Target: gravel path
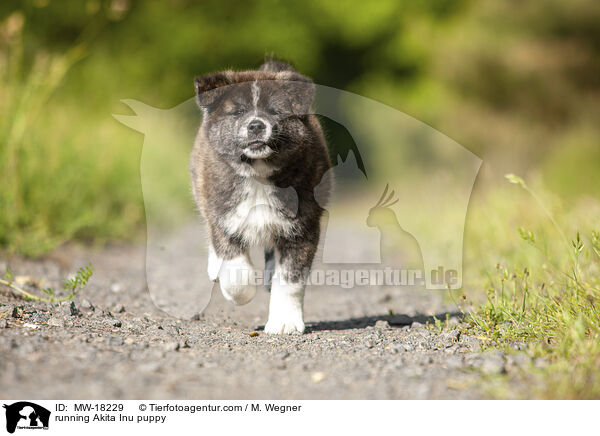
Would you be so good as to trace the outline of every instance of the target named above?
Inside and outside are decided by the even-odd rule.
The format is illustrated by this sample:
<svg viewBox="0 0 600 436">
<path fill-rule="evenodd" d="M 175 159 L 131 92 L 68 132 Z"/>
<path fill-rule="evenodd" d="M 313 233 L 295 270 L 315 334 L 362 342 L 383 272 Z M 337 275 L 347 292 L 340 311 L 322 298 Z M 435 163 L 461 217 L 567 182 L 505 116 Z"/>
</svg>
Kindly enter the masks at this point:
<svg viewBox="0 0 600 436">
<path fill-rule="evenodd" d="M 423 325 L 433 314 L 443 319 L 448 312 L 456 324 L 455 308 L 444 303 L 439 293 L 382 288 L 308 288 L 306 298 L 307 333 L 300 336 L 276 337 L 264 334 L 261 329 L 267 317 L 268 295 L 263 289 L 248 306 L 233 307 L 216 290 L 205 312 L 191 320 L 176 319 L 159 310 L 152 302 L 144 281 L 145 249 L 139 246 L 116 245 L 97 251 L 75 247 L 64 247 L 42 260 L 0 259 L 2 270 L 8 263 L 15 274 L 46 279 L 45 285 L 59 287 L 65 275 L 92 260 L 95 270 L 92 281 L 73 303 L 51 304 L 26 302 L 0 290 L 0 398 L 103 398 L 290 399 L 447 399 L 482 398 L 479 381 L 482 373 L 496 374 L 510 369 L 520 360 L 497 353 L 478 353 L 479 341 L 452 329 L 434 333 Z"/>
</svg>

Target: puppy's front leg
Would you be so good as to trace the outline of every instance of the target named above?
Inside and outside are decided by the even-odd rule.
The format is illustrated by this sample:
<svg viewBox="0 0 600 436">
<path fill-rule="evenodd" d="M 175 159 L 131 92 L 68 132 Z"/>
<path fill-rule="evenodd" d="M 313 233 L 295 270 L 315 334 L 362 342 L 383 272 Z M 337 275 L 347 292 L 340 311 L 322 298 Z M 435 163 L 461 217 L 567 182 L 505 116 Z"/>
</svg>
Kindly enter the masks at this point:
<svg viewBox="0 0 600 436">
<path fill-rule="evenodd" d="M 216 253 L 212 245 L 213 244 L 209 244 L 208 251 L 208 261 L 207 270 L 210 281 L 216 281 L 218 278 L 219 272 L 221 268 L 221 265 L 223 261 Z"/>
<path fill-rule="evenodd" d="M 256 293 L 256 285 L 252 283 L 253 277 L 253 266 L 250 261 L 248 253 L 244 253 L 227 260 L 223 260 L 218 274 L 219 282 L 223 296 L 237 305 L 243 305 L 249 303 L 254 297 Z"/>
<path fill-rule="evenodd" d="M 266 333 L 275 334 L 281 334 L 302 333 L 305 328 L 303 317 L 303 305 L 305 285 L 302 281 L 296 282 L 288 282 L 285 278 L 281 278 L 276 272 L 272 282 L 269 310 L 269 316 L 268 321 L 264 328 Z"/>
<path fill-rule="evenodd" d="M 254 297 L 256 293 L 256 286 L 253 282 L 254 278 L 254 268 L 249 257 L 248 248 L 237 238 L 227 236 L 219 226 L 214 222 L 209 223 L 210 237 L 208 264 L 207 270 L 210 279 L 214 281 L 218 278 L 222 294 L 228 300 L 237 305 L 243 305 L 249 303 Z"/>
<path fill-rule="evenodd" d="M 281 244 L 276 248 L 275 255 L 276 262 L 275 273 L 272 280 L 268 322 L 265 326 L 265 332 L 272 334 L 282 334 L 303 333 L 305 328 L 303 317 L 303 308 L 306 279 L 316 248 L 316 244 L 294 241 L 295 242 Z"/>
</svg>

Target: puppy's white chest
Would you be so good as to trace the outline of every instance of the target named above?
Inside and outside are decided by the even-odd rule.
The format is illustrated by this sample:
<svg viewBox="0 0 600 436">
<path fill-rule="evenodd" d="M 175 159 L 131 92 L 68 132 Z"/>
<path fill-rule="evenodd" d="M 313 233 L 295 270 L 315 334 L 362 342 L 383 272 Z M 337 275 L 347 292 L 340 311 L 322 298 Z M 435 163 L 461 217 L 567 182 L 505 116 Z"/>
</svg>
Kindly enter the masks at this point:
<svg viewBox="0 0 600 436">
<path fill-rule="evenodd" d="M 228 231 L 233 234 L 238 234 L 248 243 L 252 245 L 271 245 L 274 233 L 287 233 L 292 230 L 290 221 L 280 211 L 281 205 L 276 195 L 278 188 L 272 185 L 262 183 L 253 178 L 248 178 L 243 187 L 243 198 L 231 215 L 226 218 L 225 224 Z"/>
</svg>

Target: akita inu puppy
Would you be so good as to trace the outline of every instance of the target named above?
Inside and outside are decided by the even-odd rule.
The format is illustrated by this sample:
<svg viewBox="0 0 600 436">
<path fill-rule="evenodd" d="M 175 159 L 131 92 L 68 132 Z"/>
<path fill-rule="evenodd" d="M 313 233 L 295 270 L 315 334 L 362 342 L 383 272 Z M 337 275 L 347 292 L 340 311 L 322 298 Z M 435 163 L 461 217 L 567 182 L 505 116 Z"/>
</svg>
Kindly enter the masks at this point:
<svg viewBox="0 0 600 436">
<path fill-rule="evenodd" d="M 276 61 L 268 61 L 255 71 L 226 71 L 209 74 L 195 79 L 197 102 L 204 114 L 191 157 L 192 190 L 197 204 L 207 223 L 210 237 L 208 271 L 212 281 L 218 278 L 223 296 L 238 305 L 247 304 L 256 294 L 256 286 L 248 281 L 255 271 L 249 257 L 250 246 L 262 246 L 265 250 L 267 276 L 272 275 L 268 322 L 264 325 L 267 333 L 286 334 L 304 331 L 303 304 L 306 279 L 319 241 L 323 199 L 315 200 L 314 189 L 331 166 L 325 139 L 318 120 L 311 110 L 315 87 L 310 79 L 298 73 L 289 65 Z M 320 184 L 320 196 L 328 191 Z"/>
</svg>

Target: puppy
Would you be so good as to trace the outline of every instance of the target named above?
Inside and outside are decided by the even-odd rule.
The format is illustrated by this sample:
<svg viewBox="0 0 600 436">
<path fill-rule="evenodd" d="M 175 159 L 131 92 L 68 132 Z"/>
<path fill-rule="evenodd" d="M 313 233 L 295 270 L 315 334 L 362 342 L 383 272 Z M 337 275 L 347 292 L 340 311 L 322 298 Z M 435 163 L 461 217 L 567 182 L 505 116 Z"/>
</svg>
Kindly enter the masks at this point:
<svg viewBox="0 0 600 436">
<path fill-rule="evenodd" d="M 249 278 L 258 277 L 249 257 L 250 246 L 264 247 L 267 273 L 265 280 L 271 287 L 268 321 L 265 326 L 265 332 L 275 334 L 303 333 L 303 303 L 306 279 L 319 241 L 322 210 L 315 200 L 313 191 L 331 165 L 322 129 L 311 109 L 315 87 L 310 79 L 298 73 L 289 65 L 276 61 L 267 61 L 259 70 L 238 72 L 228 71 L 213 73 L 195 79 L 196 100 L 204 115 L 191 156 L 192 191 L 198 207 L 207 223 L 210 239 L 208 271 L 211 280 L 218 280 L 224 297 L 238 305 L 246 304 L 255 296 L 256 287 Z M 321 183 L 320 194 L 328 192 Z"/>
</svg>

